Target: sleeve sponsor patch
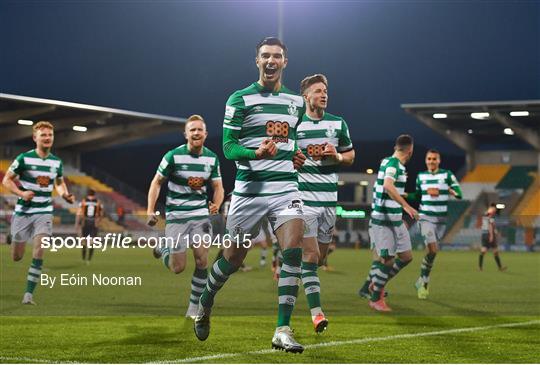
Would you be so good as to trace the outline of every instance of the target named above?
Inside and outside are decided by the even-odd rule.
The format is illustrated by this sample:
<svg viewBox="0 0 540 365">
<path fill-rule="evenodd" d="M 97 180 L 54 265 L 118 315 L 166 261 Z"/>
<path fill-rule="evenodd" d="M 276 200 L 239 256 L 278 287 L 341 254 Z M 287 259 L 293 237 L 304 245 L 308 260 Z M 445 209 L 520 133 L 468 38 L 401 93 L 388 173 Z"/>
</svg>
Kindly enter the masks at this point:
<svg viewBox="0 0 540 365">
<path fill-rule="evenodd" d="M 230 119 L 231 119 L 235 116 L 234 115 L 236 108 L 232 106 L 226 105 L 225 114 L 225 118 Z"/>
<path fill-rule="evenodd" d="M 391 167 L 387 167 L 385 171 L 385 177 L 395 178 L 395 177 L 397 173 L 397 169 L 395 167 L 389 166 Z"/>
<path fill-rule="evenodd" d="M 19 162 L 18 160 L 14 160 L 9 168 L 9 170 L 15 173 L 16 170 L 19 166 Z"/>
<path fill-rule="evenodd" d="M 168 167 L 168 163 L 166 159 L 164 158 L 163 158 L 159 166 L 162 169 L 166 169 Z"/>
</svg>

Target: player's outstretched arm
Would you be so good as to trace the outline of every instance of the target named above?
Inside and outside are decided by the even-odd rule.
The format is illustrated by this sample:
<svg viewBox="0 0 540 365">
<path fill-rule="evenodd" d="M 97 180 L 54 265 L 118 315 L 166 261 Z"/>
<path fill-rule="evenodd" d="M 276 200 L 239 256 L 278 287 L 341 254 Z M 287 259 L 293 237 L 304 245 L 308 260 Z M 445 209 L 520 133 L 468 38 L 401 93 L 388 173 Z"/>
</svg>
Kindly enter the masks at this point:
<svg viewBox="0 0 540 365">
<path fill-rule="evenodd" d="M 157 217 L 155 213 L 155 205 L 159 196 L 161 186 L 165 180 L 165 177 L 157 173 L 156 173 L 150 185 L 148 193 L 147 202 L 147 224 L 150 226 L 154 226 L 157 222 Z"/>
</svg>

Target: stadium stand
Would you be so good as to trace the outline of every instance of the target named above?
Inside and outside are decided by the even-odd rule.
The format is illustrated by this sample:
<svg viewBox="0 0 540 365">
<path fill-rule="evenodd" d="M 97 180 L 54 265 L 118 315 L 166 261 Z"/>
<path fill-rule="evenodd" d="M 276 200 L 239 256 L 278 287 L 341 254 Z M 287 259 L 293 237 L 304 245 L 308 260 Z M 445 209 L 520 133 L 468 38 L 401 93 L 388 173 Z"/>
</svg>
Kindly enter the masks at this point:
<svg viewBox="0 0 540 365">
<path fill-rule="evenodd" d="M 521 189 L 526 190 L 534 180 L 534 176 L 533 175 L 536 170 L 536 166 L 512 166 L 504 176 L 499 182 L 496 187 L 496 189 Z"/>
<path fill-rule="evenodd" d="M 489 203 L 496 203 L 499 207 L 497 222 L 501 235 L 500 242 L 503 248 L 514 250 L 532 249 L 534 245 L 540 244 L 540 139 L 537 126 L 540 121 L 540 100 L 520 100 L 518 101 L 503 101 L 403 104 L 401 108 L 418 121 L 446 138 L 462 150 L 466 157 L 466 173 L 461 182 L 464 198 L 470 205 L 465 209 L 445 238 L 445 242 L 464 247 L 474 247 L 479 245 L 481 232 L 481 217 Z"/>
</svg>

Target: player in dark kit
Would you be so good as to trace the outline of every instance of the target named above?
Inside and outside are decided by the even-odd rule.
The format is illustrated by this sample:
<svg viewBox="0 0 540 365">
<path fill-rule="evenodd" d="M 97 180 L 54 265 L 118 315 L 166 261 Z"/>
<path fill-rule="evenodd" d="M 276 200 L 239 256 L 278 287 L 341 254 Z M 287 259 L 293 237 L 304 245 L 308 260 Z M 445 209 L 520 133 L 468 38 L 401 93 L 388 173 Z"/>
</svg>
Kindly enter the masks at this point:
<svg viewBox="0 0 540 365">
<path fill-rule="evenodd" d="M 88 188 L 87 195 L 79 204 L 79 208 L 77 212 L 76 225 L 76 230 L 82 238 L 87 236 L 94 237 L 98 235 L 98 227 L 103 216 L 103 207 L 101 203 L 97 198 L 94 190 Z M 87 245 L 86 241 L 83 241 L 82 259 L 88 264 L 92 258 L 94 250 L 92 246 L 88 248 L 88 257 L 87 254 Z"/>
<path fill-rule="evenodd" d="M 498 232 L 496 228 L 495 218 L 494 218 L 497 211 L 496 205 L 492 203 L 487 210 L 484 215 L 482 219 L 482 243 L 481 252 L 479 256 L 479 268 L 481 272 L 483 269 L 483 259 L 485 254 L 489 249 L 493 249 L 494 258 L 500 271 L 504 271 L 508 268 L 504 266 L 503 267 L 500 259 L 498 249 L 497 236 Z"/>
</svg>

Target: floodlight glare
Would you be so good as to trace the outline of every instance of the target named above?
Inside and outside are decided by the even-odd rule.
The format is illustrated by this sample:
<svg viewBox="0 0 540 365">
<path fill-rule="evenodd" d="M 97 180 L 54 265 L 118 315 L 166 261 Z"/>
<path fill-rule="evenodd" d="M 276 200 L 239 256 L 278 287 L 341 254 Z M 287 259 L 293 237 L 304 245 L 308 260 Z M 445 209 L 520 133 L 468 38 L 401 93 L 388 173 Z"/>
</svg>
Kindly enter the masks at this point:
<svg viewBox="0 0 540 365">
<path fill-rule="evenodd" d="M 489 118 L 490 114 L 487 112 L 475 112 L 470 114 L 471 118 L 475 119 L 482 120 Z"/>
<path fill-rule="evenodd" d="M 468 129 L 467 133 L 468 131 L 468 134 L 473 134 L 473 130 L 472 129 Z"/>
<path fill-rule="evenodd" d="M 514 131 L 510 128 L 505 128 L 503 132 L 505 133 L 503 134 L 510 135 L 514 135 Z"/>
<path fill-rule="evenodd" d="M 433 118 L 438 119 L 443 119 L 447 118 L 447 114 L 443 113 L 435 113 L 434 115 L 433 113 Z"/>
<path fill-rule="evenodd" d="M 73 130 L 76 131 L 81 132 L 85 132 L 87 131 L 87 127 L 83 126 L 79 126 L 75 125 L 77 126 L 73 126 Z"/>
<path fill-rule="evenodd" d="M 513 111 L 509 113 L 511 117 L 512 116 L 514 117 L 525 116 L 529 116 L 529 112 L 527 111 Z"/>
<path fill-rule="evenodd" d="M 25 120 L 21 119 L 20 121 L 19 119 L 17 123 L 20 125 L 29 125 L 29 126 L 33 125 L 33 121 L 29 120 Z"/>
<path fill-rule="evenodd" d="M 366 171 L 367 174 L 373 174 L 374 170 L 370 168 L 369 167 Z"/>
<path fill-rule="evenodd" d="M 360 184 L 362 186 L 368 186 L 369 184 L 369 182 L 367 181 L 361 181 Z"/>
<path fill-rule="evenodd" d="M 505 204 L 499 203 L 500 204 L 496 204 L 496 208 L 500 210 L 504 209 L 505 208 Z"/>
</svg>

